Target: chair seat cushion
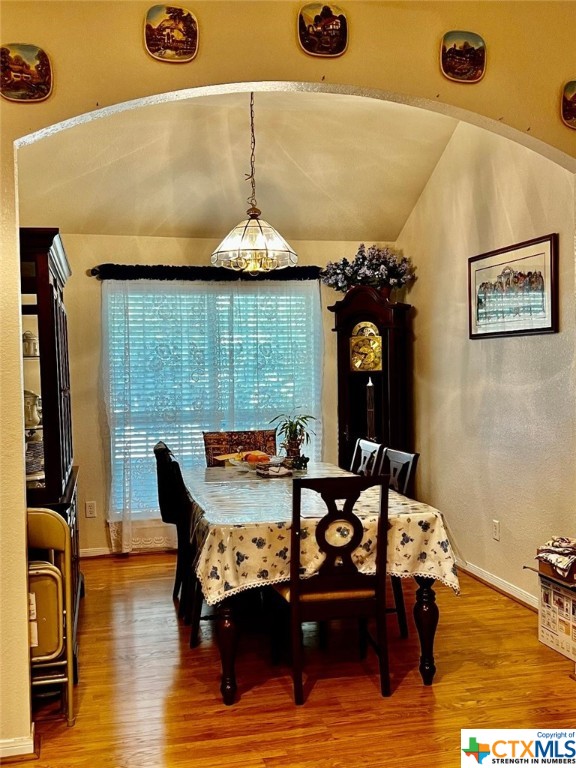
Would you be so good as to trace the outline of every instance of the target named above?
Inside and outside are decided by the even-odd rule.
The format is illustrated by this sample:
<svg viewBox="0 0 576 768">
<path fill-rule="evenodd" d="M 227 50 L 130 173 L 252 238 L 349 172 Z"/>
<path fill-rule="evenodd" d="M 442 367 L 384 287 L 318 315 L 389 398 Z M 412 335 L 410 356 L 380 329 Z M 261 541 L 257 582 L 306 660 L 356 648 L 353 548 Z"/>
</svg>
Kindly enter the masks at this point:
<svg viewBox="0 0 576 768">
<path fill-rule="evenodd" d="M 367 589 L 365 590 L 358 590 L 327 592 L 309 592 L 300 594 L 300 600 L 302 603 L 311 602 L 326 602 L 338 600 L 363 600 L 375 598 L 375 590 Z M 288 602 L 290 602 L 290 584 L 278 584 L 273 587 L 281 597 Z"/>
</svg>

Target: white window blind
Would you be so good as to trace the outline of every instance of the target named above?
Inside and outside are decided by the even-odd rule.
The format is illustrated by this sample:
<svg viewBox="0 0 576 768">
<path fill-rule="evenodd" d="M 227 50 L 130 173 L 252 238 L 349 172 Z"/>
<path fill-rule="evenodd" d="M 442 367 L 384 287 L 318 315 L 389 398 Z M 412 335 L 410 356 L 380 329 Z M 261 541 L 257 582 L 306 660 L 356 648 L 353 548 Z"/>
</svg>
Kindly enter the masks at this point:
<svg viewBox="0 0 576 768">
<path fill-rule="evenodd" d="M 304 451 L 313 458 L 320 459 L 322 430 L 321 413 L 322 329 L 318 281 L 231 282 L 127 281 L 108 280 L 103 283 L 103 380 L 109 427 L 111 483 L 108 519 L 119 521 L 129 514 L 142 518 L 159 517 L 155 460 L 152 448 L 159 439 L 167 443 L 183 467 L 205 464 L 202 431 L 267 428 L 276 414 L 294 412 L 314 414 L 312 443 Z"/>
</svg>

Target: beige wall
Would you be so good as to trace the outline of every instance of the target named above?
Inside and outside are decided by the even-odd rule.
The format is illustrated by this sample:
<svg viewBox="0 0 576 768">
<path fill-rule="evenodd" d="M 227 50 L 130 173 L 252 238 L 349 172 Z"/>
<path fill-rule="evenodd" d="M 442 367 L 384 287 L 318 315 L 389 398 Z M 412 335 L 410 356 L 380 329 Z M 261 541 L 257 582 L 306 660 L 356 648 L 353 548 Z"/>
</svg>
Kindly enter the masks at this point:
<svg viewBox="0 0 576 768">
<path fill-rule="evenodd" d="M 47 49 L 54 63 L 55 84 L 52 96 L 41 104 L 13 104 L 0 99 L 2 208 L 0 215 L 2 301 L 0 305 L 0 421 L 4 438 L 0 450 L 0 509 L 2 609 L 0 675 L 0 755 L 30 751 L 31 737 L 26 638 L 25 519 L 23 441 L 21 426 L 22 400 L 16 227 L 17 219 L 13 142 L 35 131 L 100 108 L 155 94 L 210 84 L 268 81 L 300 81 L 321 87 L 348 84 L 356 88 L 376 89 L 389 98 L 443 111 L 481 123 L 487 118 L 495 121 L 494 130 L 517 138 L 573 170 L 576 166 L 575 133 L 562 124 L 557 112 L 562 84 L 576 75 L 576 48 L 573 43 L 576 4 L 569 2 L 349 2 L 351 43 L 346 55 L 331 62 L 306 56 L 295 41 L 296 2 L 261 2 L 194 0 L 194 10 L 201 23 L 200 51 L 195 61 L 187 66 L 166 65 L 152 60 L 143 50 L 141 24 L 150 2 L 2 1 L 0 32 L 1 42 L 30 42 Z M 443 33 L 451 29 L 467 29 L 481 33 L 488 42 L 488 73 L 477 86 L 447 82 L 438 71 L 438 45 Z M 566 407 L 565 399 L 549 406 L 554 411 Z M 564 343 L 560 335 L 550 346 Z M 446 482 L 442 491 L 444 498 L 450 486 Z"/>
<path fill-rule="evenodd" d="M 526 601 L 537 593 L 537 578 L 522 565 L 534 565 L 535 548 L 554 535 L 574 535 L 574 520 L 576 435 L 575 431 L 574 176 L 531 151 L 473 127 L 460 124 L 397 242 L 417 261 L 419 277 L 409 298 L 415 307 L 415 402 L 417 449 L 422 453 L 418 469 L 418 496 L 444 511 L 460 554 L 471 571 Z M 468 339 L 467 257 L 558 231 L 559 237 L 560 330 L 559 334 L 475 340 Z M 500 520 L 501 541 L 492 540 L 492 522 Z"/>
</svg>

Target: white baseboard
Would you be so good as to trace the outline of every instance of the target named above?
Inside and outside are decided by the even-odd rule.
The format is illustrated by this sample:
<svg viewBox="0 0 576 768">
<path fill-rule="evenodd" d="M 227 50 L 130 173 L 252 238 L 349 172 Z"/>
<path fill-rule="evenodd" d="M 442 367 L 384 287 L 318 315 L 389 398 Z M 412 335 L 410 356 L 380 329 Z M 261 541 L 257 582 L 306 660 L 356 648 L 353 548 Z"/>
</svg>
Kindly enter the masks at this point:
<svg viewBox="0 0 576 768">
<path fill-rule="evenodd" d="M 503 593 L 519 601 L 536 609 L 538 608 L 538 598 L 530 593 L 517 587 L 470 563 L 459 562 L 457 564 L 462 570 L 494 587 Z"/>
<path fill-rule="evenodd" d="M 109 548 L 92 548 L 88 549 L 80 549 L 80 557 L 93 557 L 112 554 Z"/>
<path fill-rule="evenodd" d="M 0 758 L 19 757 L 31 756 L 35 754 L 34 722 L 31 725 L 31 731 L 29 736 L 17 738 L 0 740 Z"/>
</svg>

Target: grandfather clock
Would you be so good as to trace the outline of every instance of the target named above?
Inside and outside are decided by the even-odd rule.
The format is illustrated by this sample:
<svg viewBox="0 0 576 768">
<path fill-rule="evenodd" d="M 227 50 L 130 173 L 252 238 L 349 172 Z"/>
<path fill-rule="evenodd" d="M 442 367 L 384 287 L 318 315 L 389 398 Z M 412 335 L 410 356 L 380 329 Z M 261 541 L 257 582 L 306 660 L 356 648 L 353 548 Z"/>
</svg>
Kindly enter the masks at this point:
<svg viewBox="0 0 576 768">
<path fill-rule="evenodd" d="M 411 350 L 410 305 L 390 301 L 388 292 L 368 286 L 356 286 L 348 291 L 343 298 L 327 308 L 335 314 L 335 331 L 337 336 L 338 400 L 338 462 L 341 467 L 349 468 L 357 438 L 367 438 L 399 450 L 412 450 L 411 383 Z"/>
</svg>

